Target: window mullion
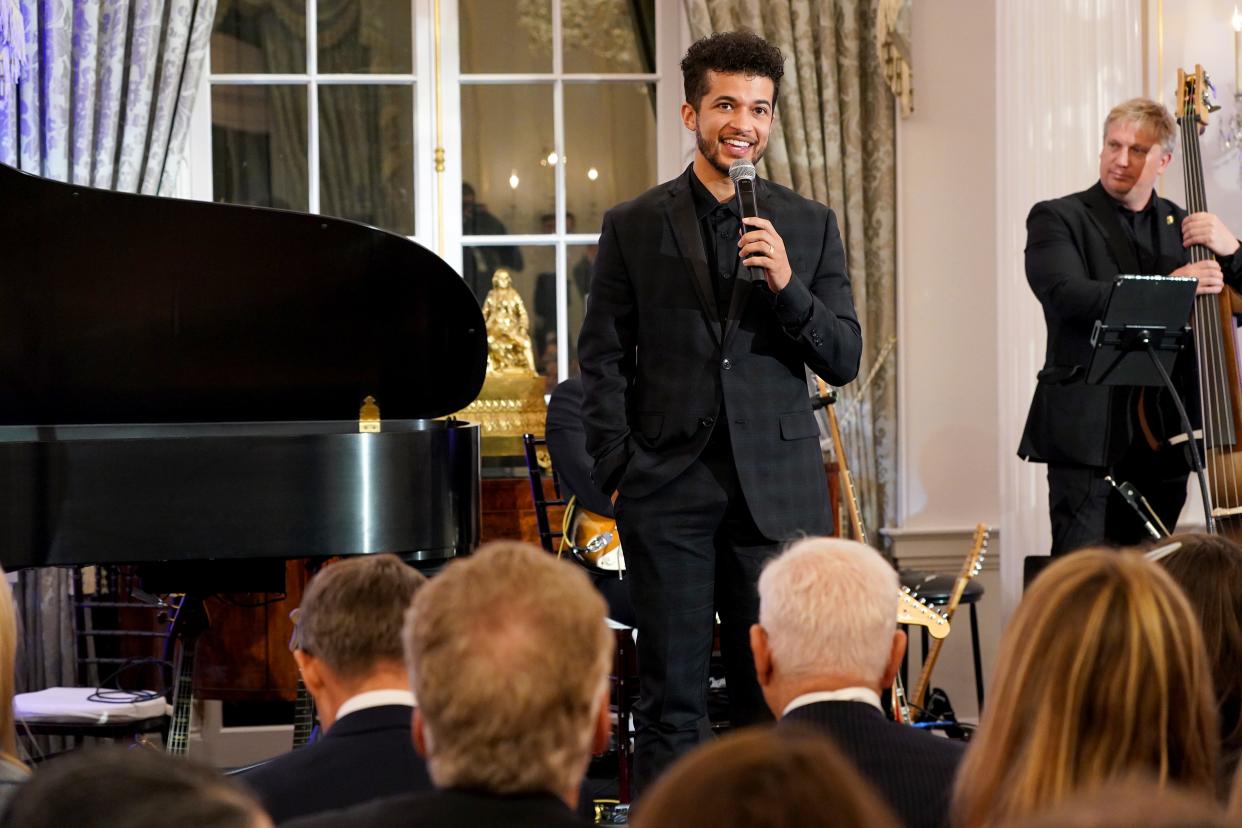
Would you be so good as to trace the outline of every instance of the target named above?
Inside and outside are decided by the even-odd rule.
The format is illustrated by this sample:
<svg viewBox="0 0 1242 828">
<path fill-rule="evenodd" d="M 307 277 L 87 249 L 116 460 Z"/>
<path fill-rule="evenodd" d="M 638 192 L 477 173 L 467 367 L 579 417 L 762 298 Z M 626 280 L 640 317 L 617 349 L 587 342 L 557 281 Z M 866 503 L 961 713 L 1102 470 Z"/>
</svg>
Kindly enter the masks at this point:
<svg viewBox="0 0 1242 828">
<path fill-rule="evenodd" d="M 315 214 L 320 213 L 319 148 L 319 136 L 317 42 L 317 0 L 307 0 L 306 25 L 308 96 L 307 108 L 308 122 L 307 145 L 308 201 L 308 212 Z"/>
<path fill-rule="evenodd" d="M 554 173 L 556 230 L 556 330 L 558 379 L 563 380 L 568 377 L 570 345 L 568 341 L 568 294 L 566 234 L 568 229 L 566 215 L 566 170 L 563 62 L 562 0 L 552 0 L 552 32 L 554 89 L 554 148 L 560 159 Z"/>
</svg>

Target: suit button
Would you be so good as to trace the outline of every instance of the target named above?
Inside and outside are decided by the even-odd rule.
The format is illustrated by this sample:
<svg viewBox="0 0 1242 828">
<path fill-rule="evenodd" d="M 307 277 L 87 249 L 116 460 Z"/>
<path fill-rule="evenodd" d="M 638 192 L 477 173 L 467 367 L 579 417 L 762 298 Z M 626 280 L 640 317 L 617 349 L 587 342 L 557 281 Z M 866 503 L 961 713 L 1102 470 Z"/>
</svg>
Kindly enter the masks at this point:
<svg viewBox="0 0 1242 828">
<path fill-rule="evenodd" d="M 724 358 L 721 363 L 721 368 L 726 371 L 731 370 L 732 366 L 732 361 L 728 358 Z"/>
<path fill-rule="evenodd" d="M 706 428 L 710 428 L 714 423 L 714 418 L 710 417 L 703 417 L 705 418 L 700 418 L 699 423 L 701 427 Z"/>
</svg>

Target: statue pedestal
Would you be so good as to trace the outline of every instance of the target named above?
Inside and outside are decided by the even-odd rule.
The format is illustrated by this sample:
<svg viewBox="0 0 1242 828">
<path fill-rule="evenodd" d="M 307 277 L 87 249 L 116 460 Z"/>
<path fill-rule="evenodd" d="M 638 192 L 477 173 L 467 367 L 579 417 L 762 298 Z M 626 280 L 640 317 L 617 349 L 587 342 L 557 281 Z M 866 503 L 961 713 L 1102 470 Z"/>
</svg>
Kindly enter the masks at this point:
<svg viewBox="0 0 1242 828">
<path fill-rule="evenodd" d="M 547 409 L 544 399 L 545 381 L 543 377 L 521 369 L 508 369 L 487 375 L 480 396 L 456 416 L 480 424 L 482 452 L 485 465 L 490 465 L 488 458 L 503 458 L 514 461 L 501 464 L 525 468 L 522 435 L 526 433 L 543 435 Z"/>
</svg>

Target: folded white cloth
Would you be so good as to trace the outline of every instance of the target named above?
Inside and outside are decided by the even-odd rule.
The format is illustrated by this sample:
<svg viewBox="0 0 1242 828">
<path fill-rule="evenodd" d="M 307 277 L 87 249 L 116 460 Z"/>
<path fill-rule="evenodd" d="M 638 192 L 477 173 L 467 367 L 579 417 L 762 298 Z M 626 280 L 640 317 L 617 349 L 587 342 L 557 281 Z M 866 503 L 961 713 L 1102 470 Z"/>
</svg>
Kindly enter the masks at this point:
<svg viewBox="0 0 1242 828">
<path fill-rule="evenodd" d="M 40 691 L 15 695 L 13 703 L 15 717 L 19 720 L 43 721 L 88 722 L 99 724 L 114 722 L 125 722 L 161 716 L 166 713 L 168 706 L 164 697 L 159 695 L 143 701 L 125 701 L 125 695 L 116 691 L 104 691 L 107 696 L 117 701 L 94 701 L 89 698 L 100 691 L 96 687 L 53 687 Z"/>
</svg>

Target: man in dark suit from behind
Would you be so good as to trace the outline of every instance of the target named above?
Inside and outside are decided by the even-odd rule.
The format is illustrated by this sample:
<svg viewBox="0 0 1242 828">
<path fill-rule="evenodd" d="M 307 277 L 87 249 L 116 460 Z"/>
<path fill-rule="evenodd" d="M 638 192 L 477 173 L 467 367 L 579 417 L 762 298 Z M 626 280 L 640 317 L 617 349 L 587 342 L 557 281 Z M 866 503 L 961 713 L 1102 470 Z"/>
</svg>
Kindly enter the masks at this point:
<svg viewBox="0 0 1242 828">
<path fill-rule="evenodd" d="M 424 762 L 414 749 L 411 734 L 414 703 L 403 658 L 401 632 L 405 614 L 416 591 L 427 579 L 391 554 L 353 558 L 328 565 L 313 578 L 302 602 L 298 619 L 301 646 L 293 654 L 308 690 L 315 700 L 323 736 L 316 742 L 282 755 L 240 777 L 259 797 L 277 825 L 300 816 L 346 807 L 403 792 L 431 788 Z"/>
<path fill-rule="evenodd" d="M 810 538 L 797 542 L 765 568 L 759 579 L 760 620 L 750 631 L 758 679 L 766 701 L 782 727 L 817 730 L 829 736 L 853 762 L 909 828 L 948 826 L 948 805 L 954 774 L 964 751 L 964 745 L 889 720 L 880 707 L 880 693 L 893 682 L 906 648 L 906 634 L 895 627 L 899 589 L 896 571 L 872 548 L 852 541 L 827 538 Z"/>
<path fill-rule="evenodd" d="M 591 823 L 576 814 L 580 784 L 592 752 L 604 749 L 610 732 L 608 672 L 613 638 L 605 622 L 606 607 L 581 568 L 518 540 L 489 543 L 469 557 L 452 562 L 415 596 L 403 635 L 411 684 L 419 700 L 412 735 L 438 790 L 402 795 L 292 823 L 291 828 L 357 827 L 448 828 L 581 828 Z"/>
</svg>

